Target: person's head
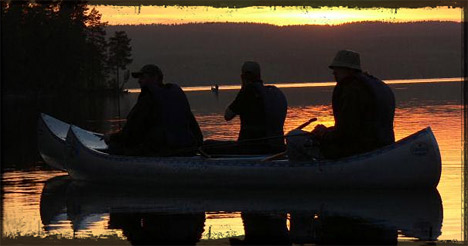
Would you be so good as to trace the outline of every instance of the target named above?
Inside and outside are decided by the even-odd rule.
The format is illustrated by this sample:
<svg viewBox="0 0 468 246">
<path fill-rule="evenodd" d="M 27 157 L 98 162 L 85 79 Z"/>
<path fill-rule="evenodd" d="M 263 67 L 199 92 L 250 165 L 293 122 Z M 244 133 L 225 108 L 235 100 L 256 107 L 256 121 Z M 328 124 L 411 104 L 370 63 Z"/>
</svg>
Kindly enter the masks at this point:
<svg viewBox="0 0 468 246">
<path fill-rule="evenodd" d="M 159 85 L 162 84 L 163 78 L 163 74 L 159 67 L 153 64 L 149 64 L 144 66 L 137 72 L 133 72 L 132 75 L 133 78 L 137 78 L 141 88 L 142 88 L 150 84 L 155 84 Z"/>
<path fill-rule="evenodd" d="M 331 68 L 336 81 L 339 82 L 346 78 L 351 76 L 362 71 L 360 63 L 360 57 L 359 53 L 349 50 L 340 50 L 336 55 L 329 68 Z"/>
<path fill-rule="evenodd" d="M 243 65 L 241 71 L 241 76 L 242 82 L 243 84 L 256 82 L 261 80 L 261 73 L 260 66 L 257 62 L 251 61 L 245 61 Z"/>
</svg>

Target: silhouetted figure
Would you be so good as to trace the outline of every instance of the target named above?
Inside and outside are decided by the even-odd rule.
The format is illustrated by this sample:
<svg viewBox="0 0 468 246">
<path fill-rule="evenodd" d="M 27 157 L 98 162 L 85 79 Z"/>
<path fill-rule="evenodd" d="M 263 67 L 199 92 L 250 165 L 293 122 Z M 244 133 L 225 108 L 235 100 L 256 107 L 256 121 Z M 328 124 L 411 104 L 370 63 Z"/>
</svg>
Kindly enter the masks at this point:
<svg viewBox="0 0 468 246">
<path fill-rule="evenodd" d="M 287 217 L 285 213 L 256 213 L 242 212 L 241 216 L 243 221 L 245 234 L 244 240 L 240 240 L 235 238 L 230 238 L 230 244 L 233 245 L 290 245 L 289 234 L 286 223 Z"/>
<path fill-rule="evenodd" d="M 109 153 L 125 155 L 158 156 L 166 156 L 193 155 L 197 147 L 201 145 L 203 141 L 203 137 L 197 121 L 191 111 L 190 106 L 185 94 L 179 86 L 175 84 L 163 84 L 163 75 L 160 69 L 155 65 L 146 65 L 138 72 L 131 73 L 133 77 L 137 78 L 141 88 L 141 92 L 137 102 L 128 115 L 126 124 L 120 132 L 110 135 L 105 135 L 105 139 L 109 146 Z"/>
<path fill-rule="evenodd" d="M 146 213 L 110 213 L 109 228 L 112 229 L 122 229 L 124 234 L 131 243 L 133 245 L 195 245 L 201 238 L 204 229 L 205 217 L 205 213 L 183 214 Z"/>
<path fill-rule="evenodd" d="M 211 86 L 211 91 L 217 93 L 218 93 L 219 89 L 219 85 L 218 84 L 214 84 L 216 85 Z"/>
<path fill-rule="evenodd" d="M 312 132 L 313 136 L 312 142 L 319 141 L 321 157 L 332 159 L 340 158 L 362 153 L 368 152 L 395 142 L 393 127 L 394 114 L 395 110 L 395 100 L 393 92 L 385 83 L 371 75 L 362 72 L 360 64 L 360 57 L 358 53 L 348 50 L 341 50 L 337 54 L 330 66 L 337 82 L 333 92 L 332 103 L 335 126 L 326 128 L 324 125 L 317 125 Z"/>
<path fill-rule="evenodd" d="M 207 152 L 234 152 L 238 154 L 254 154 L 277 153 L 285 150 L 284 138 L 280 137 L 284 135 L 283 128 L 287 110 L 287 100 L 283 93 L 276 86 L 265 86 L 261 78 L 260 65 L 256 62 L 248 61 L 243 64 L 241 71 L 242 86 L 234 101 L 227 107 L 224 117 L 226 121 L 232 120 L 236 115 L 240 115 L 241 127 L 236 147 L 222 149 L 210 148 Z M 272 139 L 257 141 L 252 141 L 260 138 L 277 137 Z M 214 144 L 217 142 L 207 142 L 207 144 Z"/>
</svg>

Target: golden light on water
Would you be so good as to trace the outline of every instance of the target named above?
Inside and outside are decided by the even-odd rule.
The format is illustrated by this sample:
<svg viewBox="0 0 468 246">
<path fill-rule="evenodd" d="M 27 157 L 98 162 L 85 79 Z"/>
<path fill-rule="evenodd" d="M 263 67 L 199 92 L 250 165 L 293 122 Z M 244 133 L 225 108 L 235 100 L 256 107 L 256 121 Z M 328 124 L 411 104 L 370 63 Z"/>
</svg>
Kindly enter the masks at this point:
<svg viewBox="0 0 468 246">
<path fill-rule="evenodd" d="M 398 105 L 395 117 L 395 132 L 397 141 L 428 126 L 431 127 L 438 142 L 442 159 L 442 176 L 438 187 L 443 203 L 443 221 L 442 234 L 437 240 L 461 240 L 463 225 L 461 214 L 462 206 L 462 138 L 463 108 L 454 96 L 448 101 L 423 101 L 429 99 L 403 100 L 397 97 Z M 63 215 L 53 231 L 44 231 L 39 210 L 41 193 L 45 181 L 52 177 L 65 174 L 61 172 L 46 171 L 10 172 L 3 174 L 4 188 L 3 227 L 3 236 L 28 235 L 41 236 L 53 234 L 60 234 L 70 238 L 74 235 L 72 225 L 83 225 L 84 229 L 79 231 L 76 237 L 85 237 L 103 235 L 116 235 L 121 238 L 125 238 L 120 229 L 112 230 L 108 228 L 109 215 L 101 214 L 81 221 L 91 223 L 79 223 L 66 217 L 66 211 L 61 211 Z M 288 107 L 288 113 L 284 128 L 286 133 L 313 117 L 318 117 L 318 121 L 311 124 L 305 130 L 311 130 L 318 124 L 329 126 L 334 124 L 331 105 L 327 103 L 321 103 L 307 104 L 297 103 Z M 239 116 L 229 123 L 224 120 L 222 113 L 210 108 L 210 111 L 195 111 L 195 115 L 202 129 L 205 139 L 236 139 L 240 128 Z M 207 213 L 202 239 L 226 238 L 243 235 L 243 223 L 239 213 L 225 213 L 221 211 L 210 211 L 220 213 Z M 193 92 L 187 93 L 192 105 L 202 97 L 206 99 L 202 107 L 206 104 L 219 104 L 222 109 L 235 94 L 234 90 L 229 92 L 220 92 L 218 98 L 210 92 Z M 307 92 L 314 96 L 328 88 L 310 86 Z M 298 89 L 284 89 L 286 95 L 299 96 Z M 450 86 L 446 83 L 439 84 L 428 84 L 427 86 L 441 87 L 440 93 L 444 93 L 443 86 Z M 400 85 L 408 80 L 392 81 Z M 429 83 L 434 80 L 429 79 L 424 82 Z M 62 207 L 67 208 L 65 202 Z M 400 239 L 407 239 L 400 235 Z M 457 81 L 458 77 L 451 80 Z M 418 89 L 423 88 L 418 85 Z M 128 103 L 133 105 L 133 101 Z"/>
<path fill-rule="evenodd" d="M 269 24 L 278 26 L 297 25 L 337 25 L 354 22 L 373 21 L 397 23 L 407 22 L 430 21 L 446 21 L 461 22 L 462 15 L 461 8 L 454 8 L 444 7 L 411 9 L 407 8 L 395 9 L 382 8 L 362 9 L 354 9 L 342 7 L 324 7 L 320 8 L 302 7 L 250 7 L 234 9 L 232 8 L 218 8 L 203 6 L 186 7 L 174 6 L 143 6 L 139 7 L 131 6 L 124 7 L 120 6 L 113 6 L 98 5 L 89 7 L 96 8 L 102 15 L 102 20 L 108 22 L 109 25 L 130 25 L 163 24 L 168 25 L 177 24 L 200 23 L 254 23 Z"/>
<path fill-rule="evenodd" d="M 240 211 L 236 213 L 220 214 L 206 214 L 205 228 L 202 235 L 202 239 L 217 239 L 244 235 L 244 230 L 241 216 Z"/>
<path fill-rule="evenodd" d="M 395 84 L 406 84 L 429 83 L 441 83 L 462 82 L 464 78 L 432 78 L 430 79 L 412 79 L 390 80 L 385 80 L 385 83 L 390 85 Z M 318 87 L 330 87 L 334 86 L 337 82 L 304 82 L 302 83 L 289 83 L 273 84 L 279 88 L 297 88 Z M 212 86 L 194 86 L 190 87 L 183 87 L 184 92 L 199 91 L 210 91 Z M 221 85 L 218 90 L 238 90 L 242 87 L 239 85 Z M 141 90 L 138 88 L 127 89 L 129 93 L 139 93 Z"/>
</svg>

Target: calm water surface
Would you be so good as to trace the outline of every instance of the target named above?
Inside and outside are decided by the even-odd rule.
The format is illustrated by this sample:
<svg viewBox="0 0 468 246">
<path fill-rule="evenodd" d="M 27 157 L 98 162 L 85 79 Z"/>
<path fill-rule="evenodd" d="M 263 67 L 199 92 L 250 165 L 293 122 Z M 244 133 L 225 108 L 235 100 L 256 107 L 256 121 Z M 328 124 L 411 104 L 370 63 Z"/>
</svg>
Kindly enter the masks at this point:
<svg viewBox="0 0 468 246">
<path fill-rule="evenodd" d="M 462 240 L 462 151 L 462 127 L 461 84 L 457 82 L 436 83 L 392 84 L 397 100 L 395 124 L 396 139 L 400 139 L 427 126 L 431 127 L 438 141 L 442 157 L 442 175 L 437 192 L 422 192 L 402 191 L 389 193 L 339 194 L 319 194 L 307 192 L 253 192 L 246 191 L 228 192 L 204 190 L 191 192 L 166 190 L 148 191 L 142 189 L 134 190 L 125 187 L 113 188 L 71 183 L 64 172 L 54 171 L 41 161 L 37 153 L 35 139 L 35 129 L 38 112 L 44 112 L 94 131 L 109 132 L 116 130 L 123 124 L 123 120 L 137 98 L 138 93 L 129 93 L 118 98 L 106 96 L 72 99 L 67 99 L 65 103 L 57 103 L 56 99 L 42 99 L 32 102 L 17 102 L 5 105 L 8 117 L 4 126 L 10 129 L 4 136 L 11 145 L 3 151 L 3 236 L 60 234 L 66 237 L 84 237 L 104 235 L 116 235 L 125 239 L 137 233 L 135 228 L 155 228 L 166 235 L 198 235 L 203 239 L 227 238 L 245 235 L 243 220 L 253 228 L 267 224 L 280 235 L 281 230 L 289 232 L 292 242 L 306 242 L 314 236 L 326 241 L 327 235 L 346 231 L 345 227 L 361 229 L 343 236 L 353 240 L 374 235 L 402 240 L 427 240 L 431 238 L 441 240 Z M 223 110 L 235 96 L 236 90 L 222 90 L 217 94 L 207 91 L 188 91 L 187 95 L 206 139 L 235 139 L 240 128 L 238 117 L 232 122 L 226 123 L 223 118 Z M 332 86 L 283 88 L 289 103 L 288 115 L 285 125 L 286 132 L 313 117 L 318 117 L 318 123 L 332 126 L 331 98 Z M 306 130 L 314 129 L 313 123 Z"/>
</svg>

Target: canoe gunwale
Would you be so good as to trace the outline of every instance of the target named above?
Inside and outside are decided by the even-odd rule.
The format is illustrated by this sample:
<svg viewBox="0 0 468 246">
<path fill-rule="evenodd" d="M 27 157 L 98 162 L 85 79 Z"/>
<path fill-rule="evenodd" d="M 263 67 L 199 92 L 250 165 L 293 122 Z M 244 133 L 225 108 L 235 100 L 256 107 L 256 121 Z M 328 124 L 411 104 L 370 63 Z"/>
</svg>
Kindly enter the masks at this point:
<svg viewBox="0 0 468 246">
<path fill-rule="evenodd" d="M 334 160 L 321 160 L 317 162 L 317 163 L 330 165 L 328 164 L 333 163 L 341 163 L 339 164 L 346 163 L 366 159 L 372 156 L 378 155 L 395 149 L 405 145 L 410 142 L 418 138 L 422 135 L 427 135 L 431 136 L 432 141 L 438 149 L 437 143 L 435 138 L 430 127 L 427 127 L 406 137 L 401 139 L 394 143 L 372 151 L 352 156 L 338 159 Z"/>
<path fill-rule="evenodd" d="M 202 156 L 184 157 L 154 157 L 132 156 L 113 155 L 94 149 L 87 147 L 82 141 L 76 129 L 83 130 L 80 128 L 71 124 L 70 130 L 79 144 L 81 149 L 91 154 L 97 158 L 120 162 L 145 163 L 151 162 L 158 163 L 164 162 L 166 164 L 192 165 L 195 162 L 206 165 L 225 166 L 240 166 L 277 167 L 308 167 L 325 165 L 329 166 L 334 165 L 350 164 L 359 163 L 360 160 L 368 159 L 373 156 L 377 156 L 404 146 L 414 140 L 424 135 L 429 135 L 435 145 L 436 150 L 438 150 L 437 142 L 430 127 L 427 127 L 396 142 L 395 143 L 373 151 L 353 156 L 334 160 L 306 161 L 297 161 L 295 162 L 287 160 L 275 160 L 268 162 L 260 162 L 261 158 L 250 160 L 243 158 L 238 159 L 232 158 L 207 158 Z M 440 160 L 440 153 L 437 151 L 439 158 Z"/>
<path fill-rule="evenodd" d="M 41 113 L 41 115 L 39 118 L 42 122 L 49 134 L 49 135 L 58 140 L 64 143 L 65 143 L 66 139 L 66 135 L 64 138 L 59 137 L 56 132 L 53 131 L 51 127 L 51 125 L 45 117 L 49 118 L 54 121 L 60 122 L 66 124 L 70 127 L 71 125 L 59 120 L 48 115 L 44 113 Z"/>
<path fill-rule="evenodd" d="M 66 134 L 60 134 L 65 136 L 63 138 L 59 136 L 59 131 L 63 131 L 66 126 L 69 130 L 70 125 L 41 112 L 38 120 L 37 133 L 37 137 L 38 151 L 41 157 L 47 165 L 55 169 L 63 171 L 67 171 L 64 166 L 64 162 L 63 153 L 65 149 L 66 139 Z M 53 128 L 54 123 L 63 124 L 55 132 Z"/>
</svg>

